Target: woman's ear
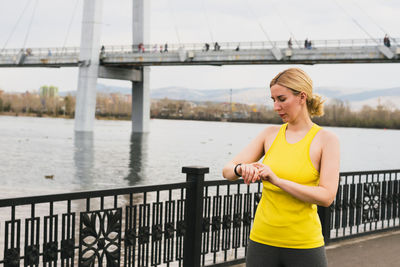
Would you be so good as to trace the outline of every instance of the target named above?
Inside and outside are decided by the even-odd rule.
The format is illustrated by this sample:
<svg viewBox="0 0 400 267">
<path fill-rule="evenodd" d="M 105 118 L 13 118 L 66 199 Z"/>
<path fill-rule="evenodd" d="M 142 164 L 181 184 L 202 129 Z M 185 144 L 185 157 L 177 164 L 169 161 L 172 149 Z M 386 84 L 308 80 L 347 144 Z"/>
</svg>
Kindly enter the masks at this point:
<svg viewBox="0 0 400 267">
<path fill-rule="evenodd" d="M 302 91 L 301 93 L 300 91 L 300 97 L 301 103 L 305 103 L 307 99 L 307 94 L 306 93 Z"/>
</svg>

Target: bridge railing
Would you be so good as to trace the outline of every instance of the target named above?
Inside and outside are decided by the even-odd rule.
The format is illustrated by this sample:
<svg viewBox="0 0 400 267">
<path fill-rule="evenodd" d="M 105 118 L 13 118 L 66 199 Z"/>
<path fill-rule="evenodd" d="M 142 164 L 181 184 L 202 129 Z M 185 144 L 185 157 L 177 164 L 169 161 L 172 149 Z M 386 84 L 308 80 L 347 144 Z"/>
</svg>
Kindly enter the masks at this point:
<svg viewBox="0 0 400 267">
<path fill-rule="evenodd" d="M 216 51 L 233 50 L 247 50 L 270 49 L 274 47 L 283 48 L 288 48 L 288 41 L 275 41 L 271 42 L 263 41 L 254 41 L 252 42 L 218 42 L 218 46 L 214 45 L 217 43 L 206 43 L 210 46 L 207 48 L 205 43 L 189 43 L 175 44 L 177 43 L 167 44 L 167 51 L 165 48 L 165 44 L 155 44 L 133 45 L 119 45 L 105 46 L 105 52 L 118 53 L 162 53 L 174 51 L 178 51 L 182 49 L 189 51 L 208 51 L 212 52 Z M 312 44 L 312 48 L 356 48 L 383 45 L 383 39 L 345 39 L 343 40 L 311 40 Z M 304 41 L 292 41 L 292 49 L 304 49 Z M 400 43 L 400 38 L 393 38 L 391 42 L 395 45 Z"/>
<path fill-rule="evenodd" d="M 288 48 L 288 44 L 287 41 L 275 41 L 271 42 L 263 41 L 255 41 L 251 42 L 219 42 L 217 47 L 214 43 L 208 43 L 210 48 L 206 49 L 205 43 L 193 43 L 171 44 L 167 44 L 167 52 L 178 51 L 182 49 L 189 51 L 209 51 L 240 50 L 249 50 L 270 49 L 274 47 L 282 48 Z M 43 57 L 73 55 L 79 55 L 80 47 L 50 47 L 48 48 L 36 48 L 14 49 L 4 49 L 0 50 L 0 56 L 10 56 L 17 55 L 23 52 L 24 54 Z M 354 48 L 375 46 L 379 45 L 383 45 L 383 39 L 346 39 L 342 40 L 312 40 L 312 48 L 320 49 L 329 48 Z M 146 44 L 142 45 L 117 45 L 105 46 L 103 52 L 108 53 L 156 53 L 165 52 L 165 44 Z M 293 40 L 293 49 L 304 49 L 304 45 L 303 41 Z M 397 45 L 400 44 L 400 38 L 391 38 L 393 45 Z"/>
<path fill-rule="evenodd" d="M 11 49 L 4 49 L 0 50 L 0 57 L 3 56 L 10 56 L 17 55 L 23 53 L 26 55 L 38 56 L 42 57 L 53 56 L 74 55 L 79 55 L 80 49 L 79 47 L 50 47 L 46 48 L 31 48 L 19 49 L 15 48 Z"/>
<path fill-rule="evenodd" d="M 242 180 L 231 182 L 226 180 L 204 181 L 208 168 L 196 167 L 184 167 L 183 171 L 186 175 L 186 182 L 164 185 L 137 187 L 7 199 L 0 199 L 0 265 L 7 266 L 33 265 L 90 266 L 122 266 L 228 266 L 244 261 L 251 226 L 257 206 L 261 198 L 262 183 L 245 185 Z M 319 213 L 326 242 L 333 242 L 337 240 L 400 227 L 400 169 L 386 171 L 354 172 L 340 174 L 340 183 L 336 199 L 330 208 L 319 208 Z"/>
</svg>

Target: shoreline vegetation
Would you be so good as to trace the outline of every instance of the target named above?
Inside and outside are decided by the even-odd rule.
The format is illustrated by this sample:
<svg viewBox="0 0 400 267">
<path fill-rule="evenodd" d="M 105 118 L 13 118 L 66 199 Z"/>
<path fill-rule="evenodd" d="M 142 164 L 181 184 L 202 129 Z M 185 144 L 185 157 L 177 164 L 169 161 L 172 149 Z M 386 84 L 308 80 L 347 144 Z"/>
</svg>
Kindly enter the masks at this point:
<svg viewBox="0 0 400 267">
<path fill-rule="evenodd" d="M 240 103 L 214 102 L 197 102 L 181 100 L 164 99 L 151 99 L 151 118 L 164 119 L 187 120 L 222 121 L 257 123 L 270 123 L 277 124 L 281 123 L 281 118 L 275 114 L 272 108 L 262 105 L 251 105 Z M 386 105 L 379 105 L 375 107 L 365 106 L 359 111 L 352 111 L 349 105 L 340 100 L 335 100 L 324 106 L 325 116 L 313 118 L 314 122 L 322 126 L 372 128 L 400 129 L 400 110 Z M 48 95 L 29 93 L 6 93 L 0 90 L 0 115 L 17 116 L 46 117 L 74 118 L 74 113 L 76 100 L 75 96 L 69 95 L 62 97 L 55 95 Z M 131 120 L 131 95 L 113 94 L 106 94 L 98 93 L 96 104 L 96 118 L 108 120 Z"/>
</svg>

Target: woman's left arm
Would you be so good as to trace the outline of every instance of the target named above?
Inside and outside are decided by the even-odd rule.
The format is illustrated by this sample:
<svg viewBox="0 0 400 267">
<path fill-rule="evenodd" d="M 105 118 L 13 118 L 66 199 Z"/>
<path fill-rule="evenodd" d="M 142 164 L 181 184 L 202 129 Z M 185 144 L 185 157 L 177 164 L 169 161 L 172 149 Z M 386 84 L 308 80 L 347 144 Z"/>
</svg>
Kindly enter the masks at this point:
<svg viewBox="0 0 400 267">
<path fill-rule="evenodd" d="M 310 186 L 299 184 L 295 182 L 283 179 L 274 174 L 269 167 L 260 163 L 258 164 L 260 175 L 263 179 L 268 181 L 290 194 L 296 198 L 305 202 L 312 203 L 325 207 L 329 207 L 335 198 L 338 186 L 339 180 L 340 156 L 340 145 L 337 136 L 329 132 L 325 132 L 324 136 L 320 166 L 320 181 L 318 186 Z"/>
</svg>

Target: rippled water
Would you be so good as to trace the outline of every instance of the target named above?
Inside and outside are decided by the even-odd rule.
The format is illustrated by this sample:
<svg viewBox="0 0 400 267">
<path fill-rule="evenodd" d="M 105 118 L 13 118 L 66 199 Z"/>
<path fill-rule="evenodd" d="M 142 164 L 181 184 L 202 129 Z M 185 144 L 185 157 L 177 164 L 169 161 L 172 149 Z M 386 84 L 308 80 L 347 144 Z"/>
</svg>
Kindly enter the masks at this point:
<svg viewBox="0 0 400 267">
<path fill-rule="evenodd" d="M 129 186 L 168 183 L 184 181 L 185 177 L 181 172 L 182 166 L 205 166 L 211 169 L 206 179 L 222 179 L 221 172 L 222 166 L 239 151 L 267 125 L 263 124 L 191 121 L 151 120 L 149 134 L 131 134 L 131 121 L 104 121 L 96 120 L 93 134 L 74 133 L 74 120 L 61 119 L 0 116 L 0 182 L 1 198 L 5 197 L 110 188 Z M 341 143 L 341 171 L 400 169 L 400 130 L 387 130 L 328 127 L 339 136 Z M 45 176 L 54 176 L 47 180 Z"/>
</svg>

